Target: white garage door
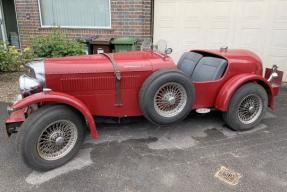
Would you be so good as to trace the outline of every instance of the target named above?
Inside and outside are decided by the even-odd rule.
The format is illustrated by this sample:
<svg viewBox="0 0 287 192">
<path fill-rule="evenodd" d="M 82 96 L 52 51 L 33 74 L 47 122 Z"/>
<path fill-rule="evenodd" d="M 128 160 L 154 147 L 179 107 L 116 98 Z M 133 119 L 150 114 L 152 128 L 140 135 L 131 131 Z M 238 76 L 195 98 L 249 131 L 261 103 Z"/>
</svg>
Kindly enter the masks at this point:
<svg viewBox="0 0 287 192">
<path fill-rule="evenodd" d="M 154 27 L 154 40 L 164 39 L 168 41 L 168 46 L 173 48 L 174 52 L 172 56 L 176 62 L 183 52 L 193 49 L 199 49 L 208 48 L 217 49 L 223 46 L 227 46 L 230 48 L 242 48 L 249 49 L 257 53 L 262 59 L 265 67 L 269 67 L 274 64 L 278 65 L 280 69 L 285 71 L 284 81 L 287 81 L 287 0 L 155 0 Z"/>
</svg>

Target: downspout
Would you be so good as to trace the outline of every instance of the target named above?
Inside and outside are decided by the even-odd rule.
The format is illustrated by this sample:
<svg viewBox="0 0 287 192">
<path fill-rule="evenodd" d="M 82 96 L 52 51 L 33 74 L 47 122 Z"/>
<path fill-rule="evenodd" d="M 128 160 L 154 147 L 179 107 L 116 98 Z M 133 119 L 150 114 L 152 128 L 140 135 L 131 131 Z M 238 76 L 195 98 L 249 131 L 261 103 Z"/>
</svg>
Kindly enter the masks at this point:
<svg viewBox="0 0 287 192">
<path fill-rule="evenodd" d="M 14 7 L 16 16 L 16 20 L 17 28 L 18 38 L 20 50 L 22 50 L 22 44 L 20 34 L 18 22 L 18 15 L 16 5 L 16 0 L 14 0 Z"/>
<path fill-rule="evenodd" d="M 154 35 L 154 1 L 156 0 L 151 0 L 151 26 L 150 30 L 151 34 L 151 39 L 153 43 Z"/>
</svg>

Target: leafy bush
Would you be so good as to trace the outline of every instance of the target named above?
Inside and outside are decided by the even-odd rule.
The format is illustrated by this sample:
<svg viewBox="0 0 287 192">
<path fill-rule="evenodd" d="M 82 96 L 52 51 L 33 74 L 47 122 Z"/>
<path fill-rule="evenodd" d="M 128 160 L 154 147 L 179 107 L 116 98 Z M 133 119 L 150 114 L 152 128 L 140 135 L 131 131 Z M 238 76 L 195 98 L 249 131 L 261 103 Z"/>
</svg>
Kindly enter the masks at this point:
<svg viewBox="0 0 287 192">
<path fill-rule="evenodd" d="M 32 60 L 32 54 L 29 48 L 25 48 L 22 53 L 17 50 L 16 47 L 12 46 L 8 46 L 6 43 L 2 42 L 0 42 L 0 72 L 9 72 L 18 71 L 20 70 L 22 65 L 23 65 L 30 60 Z"/>
<path fill-rule="evenodd" d="M 71 56 L 84 54 L 84 49 L 83 44 L 80 43 L 74 40 L 70 40 L 67 36 L 66 34 L 56 31 L 54 31 L 54 32 L 47 36 L 41 36 L 37 37 L 33 40 L 32 45 L 33 53 L 35 57 L 49 57 L 47 58 L 56 57 Z"/>
</svg>

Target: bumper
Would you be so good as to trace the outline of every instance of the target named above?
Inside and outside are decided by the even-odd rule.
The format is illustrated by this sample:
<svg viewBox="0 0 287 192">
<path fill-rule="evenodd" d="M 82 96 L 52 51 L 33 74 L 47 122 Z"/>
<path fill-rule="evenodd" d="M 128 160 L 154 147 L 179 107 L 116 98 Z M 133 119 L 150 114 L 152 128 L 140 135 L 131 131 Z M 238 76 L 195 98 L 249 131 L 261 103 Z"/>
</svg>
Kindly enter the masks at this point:
<svg viewBox="0 0 287 192">
<path fill-rule="evenodd" d="M 272 88 L 272 92 L 273 96 L 277 96 L 279 93 L 283 78 L 283 71 L 281 71 L 277 70 L 278 67 L 277 66 L 273 66 L 273 68 L 267 68 L 266 67 L 265 74 L 265 78 L 266 80 L 267 78 L 270 83 Z M 273 73 L 276 73 L 276 78 L 270 78 L 270 75 L 271 77 Z M 276 68 L 275 70 L 273 69 L 275 67 Z M 273 80 L 270 80 L 271 79 Z"/>
<path fill-rule="evenodd" d="M 12 134 L 17 132 L 17 128 L 21 126 L 21 125 L 25 120 L 25 108 L 20 110 L 15 111 L 11 111 L 8 106 L 7 112 L 8 110 L 9 116 L 5 121 L 6 133 L 7 131 L 8 136 L 10 136 Z"/>
</svg>

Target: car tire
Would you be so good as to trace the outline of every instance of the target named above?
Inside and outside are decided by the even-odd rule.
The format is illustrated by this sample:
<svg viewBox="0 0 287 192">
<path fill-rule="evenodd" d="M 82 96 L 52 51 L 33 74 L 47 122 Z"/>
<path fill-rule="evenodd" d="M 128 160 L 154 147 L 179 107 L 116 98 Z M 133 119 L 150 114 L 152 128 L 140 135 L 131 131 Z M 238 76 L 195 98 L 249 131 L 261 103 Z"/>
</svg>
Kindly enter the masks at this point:
<svg viewBox="0 0 287 192">
<path fill-rule="evenodd" d="M 232 129 L 238 131 L 246 131 L 251 129 L 258 125 L 266 111 L 268 103 L 268 96 L 266 90 L 260 85 L 256 83 L 247 83 L 239 88 L 231 99 L 227 112 L 223 113 L 223 118 L 227 125 Z"/>
<path fill-rule="evenodd" d="M 84 139 L 86 126 L 83 120 L 78 113 L 68 106 L 60 105 L 49 105 L 41 108 L 29 116 L 19 129 L 18 135 L 17 144 L 24 162 L 32 169 L 40 171 L 47 171 L 58 167 L 66 163 L 74 157 L 79 150 Z"/>
<path fill-rule="evenodd" d="M 174 123 L 184 119 L 188 115 L 192 109 L 192 105 L 194 101 L 195 97 L 195 90 L 191 80 L 182 72 L 176 69 L 168 69 L 166 70 L 161 70 L 153 73 L 144 83 L 140 91 L 140 107 L 142 112 L 146 119 L 158 125 L 166 125 Z"/>
</svg>

